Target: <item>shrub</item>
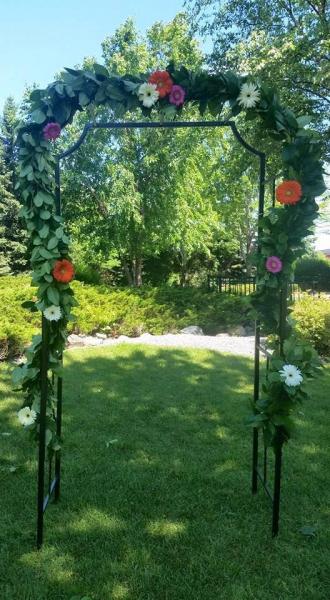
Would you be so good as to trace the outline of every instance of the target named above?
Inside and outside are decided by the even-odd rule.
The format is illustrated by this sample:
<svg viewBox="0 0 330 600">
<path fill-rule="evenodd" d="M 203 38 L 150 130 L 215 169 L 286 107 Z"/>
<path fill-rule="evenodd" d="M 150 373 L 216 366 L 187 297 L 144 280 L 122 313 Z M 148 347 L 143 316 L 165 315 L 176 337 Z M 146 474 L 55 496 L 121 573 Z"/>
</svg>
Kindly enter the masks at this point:
<svg viewBox="0 0 330 600">
<path fill-rule="evenodd" d="M 90 285 L 74 280 L 73 285 L 79 305 L 75 310 L 77 322 L 69 325 L 70 330 L 77 333 L 92 334 L 99 331 L 104 331 L 115 336 L 122 335 L 135 336 L 145 332 L 156 334 L 175 332 L 188 325 L 200 325 L 206 333 L 215 333 L 237 324 L 248 324 L 248 300 L 244 298 L 207 292 L 199 289 L 168 287 L 134 289 L 128 288 L 111 288 L 104 285 Z M 32 299 L 35 292 L 31 286 L 29 276 L 5 276 L 0 278 L 0 309 L 2 314 L 0 329 L 0 355 L 2 359 L 20 354 L 33 335 L 40 328 L 40 314 L 30 313 L 21 307 L 21 303 L 28 299 Z"/>
<path fill-rule="evenodd" d="M 311 284 L 314 280 L 316 289 L 319 289 L 325 291 L 330 291 L 330 261 L 320 253 L 313 255 L 304 257 L 297 262 L 295 270 L 295 280 L 309 283 L 311 288 Z"/>
<path fill-rule="evenodd" d="M 200 326 L 208 333 L 214 333 L 220 328 L 224 329 L 229 326 L 248 323 L 248 300 L 244 298 L 217 294 L 191 288 L 178 288 L 166 286 L 157 288 L 127 289 L 116 289 L 103 286 L 90 286 L 75 282 L 73 285 L 79 305 L 75 311 L 77 322 L 74 326 L 76 331 L 87 333 L 95 332 L 105 328 L 111 331 L 113 335 L 136 335 L 147 331 L 153 334 L 162 334 L 170 331 L 174 332 L 188 325 L 195 324 Z"/>
<path fill-rule="evenodd" d="M 77 333 L 92 334 L 102 330 L 113 336 L 121 335 L 136 336 L 144 332 L 159 334 L 178 331 L 188 325 L 199 325 L 209 335 L 236 325 L 248 325 L 249 298 L 209 292 L 195 288 L 184 288 L 165 286 L 154 288 L 113 288 L 102 285 L 90 285 L 74 280 L 73 285 L 79 306 L 74 310 L 78 321 L 69 325 L 70 330 Z M 40 314 L 28 312 L 20 306 L 23 301 L 33 298 L 35 291 L 31 286 L 29 276 L 0 276 L 0 360 L 20 354 L 40 327 Z M 294 303 L 293 314 L 299 333 L 313 344 L 321 354 L 330 354 L 330 302 L 325 299 L 316 299 L 306 295 L 301 301 Z"/>
<path fill-rule="evenodd" d="M 96 266 L 87 265 L 84 263 L 79 263 L 75 262 L 75 276 L 78 281 L 80 281 L 91 284 L 99 284 L 101 280 L 101 275 L 99 270 Z"/>
<path fill-rule="evenodd" d="M 0 278 L 0 310 L 1 314 L 0 323 L 0 360 L 20 354 L 31 338 L 33 334 L 37 332 L 40 325 L 40 315 L 26 311 L 21 307 L 21 303 L 27 300 L 31 300 L 34 294 L 34 290 L 31 286 L 29 276 L 4 276 Z"/>
<path fill-rule="evenodd" d="M 296 323 L 297 330 L 303 338 L 311 342 L 319 353 L 325 355 L 330 355 L 330 301 L 327 299 L 316 299 L 306 295 L 298 302 L 294 304 L 292 315 Z"/>
</svg>

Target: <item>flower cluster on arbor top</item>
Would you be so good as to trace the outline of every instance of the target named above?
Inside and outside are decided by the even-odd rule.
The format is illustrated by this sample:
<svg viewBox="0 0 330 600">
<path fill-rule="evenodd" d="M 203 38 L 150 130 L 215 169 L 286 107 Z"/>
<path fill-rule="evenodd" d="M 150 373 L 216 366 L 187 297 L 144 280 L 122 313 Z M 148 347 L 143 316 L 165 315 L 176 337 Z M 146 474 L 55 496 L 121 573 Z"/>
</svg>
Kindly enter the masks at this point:
<svg viewBox="0 0 330 600">
<path fill-rule="evenodd" d="M 281 206 L 270 209 L 260 222 L 260 251 L 256 257 L 258 287 L 253 299 L 254 308 L 262 323 L 265 332 L 278 334 L 280 290 L 290 281 L 294 260 L 303 252 L 304 239 L 309 232 L 317 213 L 316 197 L 324 191 L 319 142 L 312 131 L 304 128 L 309 120 L 304 117 L 296 118 L 292 111 L 282 106 L 274 90 L 249 78 L 227 73 L 210 74 L 204 71 L 193 73 L 182 67 L 178 69 L 171 65 L 164 71 L 157 71 L 145 77 L 112 75 L 104 66 L 95 64 L 92 70 L 79 70 L 67 69 L 60 80 L 51 84 L 44 90 L 34 90 L 31 94 L 31 112 L 27 120 L 21 123 L 18 130 L 18 140 L 20 159 L 19 187 L 24 203 L 20 214 L 26 221 L 32 244 L 31 263 L 34 283 L 38 288 L 36 301 L 23 303 L 27 309 L 42 312 L 49 326 L 49 370 L 56 375 L 61 375 L 61 358 L 66 342 L 66 328 L 68 320 L 72 320 L 71 309 L 76 303 L 69 284 L 75 273 L 69 255 L 69 240 L 61 217 L 56 213 L 54 191 L 54 170 L 53 143 L 66 125 L 72 121 L 75 114 L 91 104 L 98 105 L 107 104 L 112 110 L 114 120 L 119 120 L 127 113 L 140 107 L 144 118 L 174 119 L 186 104 L 197 104 L 201 115 L 207 112 L 215 117 L 220 116 L 224 103 L 228 103 L 233 117 L 244 111 L 247 120 L 259 118 L 271 137 L 282 141 L 282 183 L 277 187 L 276 197 Z M 275 428 L 281 427 L 287 439 L 290 434 L 290 415 L 296 405 L 306 394 L 303 388 L 305 378 L 313 374 L 318 367 L 318 359 L 313 349 L 296 340 L 288 322 L 285 333 L 286 340 L 283 349 L 276 343 L 262 400 L 254 409 L 252 424 L 263 428 L 269 443 L 274 443 Z M 41 337 L 36 335 L 27 351 L 27 362 L 14 370 L 14 381 L 25 393 L 24 405 L 19 418 L 37 440 L 39 431 Z M 52 381 L 48 380 L 47 445 L 50 450 L 59 450 L 59 442 L 56 438 L 54 415 L 56 401 Z"/>
</svg>

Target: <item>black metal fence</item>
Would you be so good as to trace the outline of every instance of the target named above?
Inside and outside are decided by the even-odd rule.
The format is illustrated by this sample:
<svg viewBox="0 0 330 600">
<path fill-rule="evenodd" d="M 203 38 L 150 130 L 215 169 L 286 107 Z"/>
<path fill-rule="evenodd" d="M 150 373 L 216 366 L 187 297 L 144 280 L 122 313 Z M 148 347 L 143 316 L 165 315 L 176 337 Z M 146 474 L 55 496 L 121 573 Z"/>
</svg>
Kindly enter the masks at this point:
<svg viewBox="0 0 330 600">
<path fill-rule="evenodd" d="M 244 296 L 250 294 L 254 292 L 256 288 L 256 278 L 252 276 L 251 277 L 245 276 L 238 276 L 232 277 L 226 276 L 212 275 L 208 275 L 208 279 L 207 283 L 209 291 L 215 291 L 227 293 Z"/>
<path fill-rule="evenodd" d="M 256 276 L 232 276 L 208 275 L 207 282 L 208 291 L 216 291 L 220 293 L 227 293 L 242 296 L 246 296 L 252 294 L 256 289 Z M 321 281 L 316 279 L 298 279 L 290 284 L 290 296 L 291 300 L 299 300 L 303 295 L 307 293 L 311 296 L 317 298 L 321 297 L 321 293 L 324 288 Z"/>
</svg>

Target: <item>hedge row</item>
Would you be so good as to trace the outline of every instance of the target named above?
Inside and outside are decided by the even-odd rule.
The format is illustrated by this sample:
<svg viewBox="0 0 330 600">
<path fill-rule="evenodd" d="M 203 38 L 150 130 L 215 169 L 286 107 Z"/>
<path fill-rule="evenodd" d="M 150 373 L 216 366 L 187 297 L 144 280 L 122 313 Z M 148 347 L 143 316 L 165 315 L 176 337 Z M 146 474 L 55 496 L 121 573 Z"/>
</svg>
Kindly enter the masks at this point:
<svg viewBox="0 0 330 600">
<path fill-rule="evenodd" d="M 90 334 L 102 331 L 114 336 L 122 335 L 137 336 L 144 332 L 159 334 L 178 331 L 184 327 L 192 324 L 201 326 L 206 334 L 215 334 L 234 326 L 250 324 L 248 315 L 249 307 L 249 298 L 207 292 L 199 289 L 166 287 L 135 289 L 116 289 L 98 285 L 89 285 L 77 281 L 72 284 L 80 306 L 74 310 L 78 321 L 70 325 L 72 332 Z M 31 313 L 21 307 L 23 301 L 33 298 L 34 292 L 28 276 L 0 276 L 0 360 L 20 355 L 25 345 L 30 342 L 31 336 L 39 330 L 41 316 L 37 313 Z M 320 353 L 330 355 L 330 301 L 325 299 L 314 299 L 307 296 L 294 305 L 293 315 L 297 323 L 297 328 L 301 335 L 313 343 Z"/>
<path fill-rule="evenodd" d="M 297 280 L 310 282 L 313 281 L 316 288 L 325 291 L 330 291 L 330 260 L 320 253 L 316 253 L 315 255 L 304 257 L 297 261 L 295 272 L 296 281 Z"/>
</svg>

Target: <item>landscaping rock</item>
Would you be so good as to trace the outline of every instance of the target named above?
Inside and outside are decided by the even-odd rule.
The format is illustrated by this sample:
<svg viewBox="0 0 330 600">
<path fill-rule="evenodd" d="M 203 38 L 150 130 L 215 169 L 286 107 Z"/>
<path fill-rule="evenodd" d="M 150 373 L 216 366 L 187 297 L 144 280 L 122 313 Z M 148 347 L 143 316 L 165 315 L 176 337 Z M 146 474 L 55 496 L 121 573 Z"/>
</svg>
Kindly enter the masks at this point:
<svg viewBox="0 0 330 600">
<path fill-rule="evenodd" d="M 192 326 L 194 325 L 183 328 L 184 329 L 180 330 L 180 334 L 195 335 L 204 335 L 204 333 L 202 329 L 198 326 Z"/>
<path fill-rule="evenodd" d="M 85 345 L 84 340 L 84 336 L 81 336 L 76 334 L 72 334 L 68 336 L 68 344 L 71 346 L 83 346 Z"/>
<path fill-rule="evenodd" d="M 85 335 L 87 336 L 81 335 L 71 334 L 68 338 L 68 343 L 70 347 L 77 347 L 94 346 L 98 346 L 102 344 L 103 343 L 103 339 L 99 339 L 98 337 Z"/>
<path fill-rule="evenodd" d="M 247 334 L 245 329 L 242 325 L 238 325 L 228 329 L 228 334 L 232 336 L 246 336 Z"/>
<path fill-rule="evenodd" d="M 100 339 L 104 340 L 105 338 L 106 340 L 108 336 L 106 334 L 102 333 L 96 333 L 95 336 Z"/>
<path fill-rule="evenodd" d="M 162 347 L 201 348 L 222 352 L 227 352 L 244 356 L 254 356 L 254 337 L 243 336 L 229 336 L 228 333 L 221 333 L 216 336 L 186 334 L 144 335 L 136 338 L 121 335 L 117 338 L 108 338 L 105 340 L 90 336 L 75 336 L 73 339 L 77 341 L 76 347 L 83 345 L 84 347 L 93 346 L 114 346 L 122 343 L 131 344 L 145 344 Z M 74 343 L 71 347 L 75 347 Z"/>
<path fill-rule="evenodd" d="M 84 346 L 98 346 L 103 344 L 103 340 L 93 336 L 84 336 Z"/>
</svg>

